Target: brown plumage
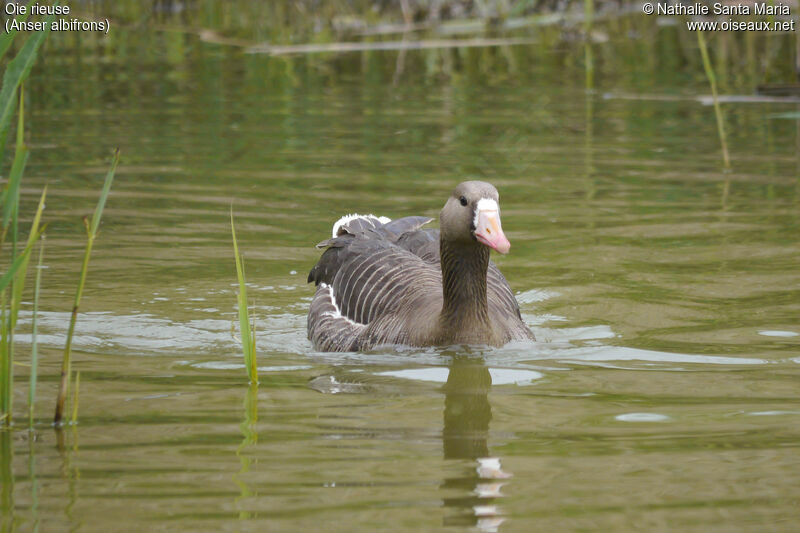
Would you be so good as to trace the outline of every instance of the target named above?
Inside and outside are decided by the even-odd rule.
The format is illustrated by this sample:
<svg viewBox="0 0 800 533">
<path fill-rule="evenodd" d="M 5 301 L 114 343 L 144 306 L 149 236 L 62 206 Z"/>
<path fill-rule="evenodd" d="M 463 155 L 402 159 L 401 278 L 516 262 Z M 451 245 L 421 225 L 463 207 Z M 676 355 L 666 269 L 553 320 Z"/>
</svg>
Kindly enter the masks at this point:
<svg viewBox="0 0 800 533">
<path fill-rule="evenodd" d="M 457 186 L 440 213 L 440 230 L 419 229 L 432 219 L 421 217 L 408 217 L 389 222 L 371 215 L 345 217 L 334 226 L 334 237 L 317 245 L 328 248 L 309 274 L 308 281 L 318 285 L 308 314 L 308 335 L 316 349 L 324 351 L 358 351 L 384 345 L 430 346 L 456 344 L 485 344 L 498 346 L 515 339 L 533 339 L 533 335 L 521 319 L 518 305 L 505 278 L 490 259 L 490 247 L 504 254 L 510 246 L 501 229 L 497 190 L 486 182 L 470 181 Z"/>
</svg>

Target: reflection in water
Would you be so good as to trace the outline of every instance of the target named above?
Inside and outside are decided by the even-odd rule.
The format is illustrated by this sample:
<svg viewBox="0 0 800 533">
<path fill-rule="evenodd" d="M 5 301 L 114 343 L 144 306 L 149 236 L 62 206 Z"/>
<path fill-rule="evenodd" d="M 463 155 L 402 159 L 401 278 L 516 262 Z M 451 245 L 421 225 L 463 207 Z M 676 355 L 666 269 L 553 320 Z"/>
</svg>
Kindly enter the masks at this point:
<svg viewBox="0 0 800 533">
<path fill-rule="evenodd" d="M 29 448 L 28 473 L 31 489 L 31 505 L 30 509 L 33 522 L 33 532 L 36 533 L 39 531 L 40 520 L 39 513 L 38 488 L 38 483 L 36 474 L 35 453 L 35 434 L 31 431 L 28 438 Z"/>
<path fill-rule="evenodd" d="M 30 499 L 27 503 L 23 495 L 19 508 L 23 510 L 26 506 L 29 510 L 29 517 L 25 518 L 16 514 L 14 493 L 16 481 L 13 469 L 13 439 L 14 433 L 10 430 L 0 431 L 0 532 L 7 533 L 17 530 L 20 523 L 25 523 L 28 519 L 32 520 L 32 526 L 29 530 L 35 533 L 39 531 L 40 518 L 39 513 L 39 500 L 35 458 L 36 435 L 32 431 L 27 434 L 28 448 L 28 481 L 30 485 Z M 24 487 L 24 474 L 21 478 Z"/>
<path fill-rule="evenodd" d="M 78 436 L 77 425 L 71 425 L 72 447 L 66 446 L 65 439 L 65 431 L 63 427 L 55 427 L 55 431 L 57 440 L 57 448 L 62 460 L 61 467 L 61 472 L 62 476 L 67 482 L 67 496 L 65 500 L 64 513 L 67 523 L 75 524 L 74 509 L 79 499 L 77 484 L 80 477 L 80 471 L 77 465 L 73 464 L 73 455 L 78 453 Z"/>
<path fill-rule="evenodd" d="M 256 426 L 258 418 L 258 384 L 252 382 L 247 390 L 244 402 L 244 418 L 240 426 L 241 431 L 243 435 L 243 440 L 236 450 L 236 454 L 240 461 L 240 469 L 233 477 L 234 481 L 240 490 L 240 495 L 235 499 L 239 508 L 239 520 L 251 518 L 251 513 L 241 506 L 248 498 L 253 497 L 253 493 L 242 477 L 250 471 L 251 458 L 243 453 L 247 447 L 257 444 L 258 440 L 258 435 Z"/>
<path fill-rule="evenodd" d="M 447 381 L 443 388 L 445 395 L 443 441 L 444 459 L 468 459 L 474 461 L 461 476 L 446 478 L 441 487 L 449 492 L 458 491 L 462 496 L 444 498 L 444 506 L 454 511 L 445 515 L 444 522 L 445 526 L 460 525 L 476 526 L 483 531 L 496 531 L 504 519 L 494 502 L 495 498 L 502 497 L 501 489 L 505 483 L 501 480 L 511 476 L 502 470 L 498 458 L 490 457 L 487 441 L 492 415 L 488 395 L 492 382 L 491 374 L 482 359 L 455 356 L 450 367 Z"/>
<path fill-rule="evenodd" d="M 14 467 L 14 440 L 15 432 L 10 430 L 0 431 L 0 533 L 9 533 L 17 530 L 21 524 L 27 524 L 23 530 L 37 532 L 41 521 L 39 514 L 39 486 L 35 460 L 36 454 L 37 435 L 32 431 L 27 433 L 28 450 L 27 473 L 27 481 L 30 485 L 30 500 L 22 495 L 19 501 L 15 501 L 15 489 L 23 490 L 25 486 L 25 473 L 20 473 L 19 478 L 15 478 Z M 74 480 L 78 475 L 78 469 L 71 467 L 70 450 L 59 449 L 64 460 L 62 464 L 62 471 L 69 484 L 69 497 L 66 501 L 65 513 L 69 520 L 72 508 L 77 500 Z M 28 513 L 18 513 L 23 509 L 27 509 Z M 17 432 L 15 436 L 19 437 L 23 433 Z M 18 480 L 20 485 L 16 486 Z"/>
<path fill-rule="evenodd" d="M 13 444 L 11 440 L 13 433 L 9 430 L 0 431 L 0 509 L 1 513 L 0 530 L 5 533 L 13 530 L 14 520 L 14 480 L 12 464 L 13 462 Z"/>
<path fill-rule="evenodd" d="M 585 40 L 584 46 L 585 58 L 585 122 L 586 120 L 584 143 L 584 168 L 586 187 L 586 201 L 594 200 L 596 190 L 593 178 L 594 171 L 593 164 L 593 139 L 594 101 L 594 67 L 592 43 L 592 28 L 594 7 L 593 0 L 585 0 L 585 24 L 584 28 Z"/>
</svg>

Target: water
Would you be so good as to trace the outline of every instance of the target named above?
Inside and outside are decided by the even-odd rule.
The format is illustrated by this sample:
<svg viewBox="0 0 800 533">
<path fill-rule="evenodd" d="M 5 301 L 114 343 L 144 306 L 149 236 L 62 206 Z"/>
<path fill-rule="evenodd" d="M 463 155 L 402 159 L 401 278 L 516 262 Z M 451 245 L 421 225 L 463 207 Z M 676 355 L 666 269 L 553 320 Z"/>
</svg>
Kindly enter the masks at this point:
<svg viewBox="0 0 800 533">
<path fill-rule="evenodd" d="M 30 83 L 32 154 L 23 191 L 23 210 L 30 212 L 46 182 L 48 233 L 40 328 L 43 353 L 34 433 L 22 430 L 26 369 L 19 368 L 16 394 L 17 430 L 1 433 L 3 531 L 403 530 L 467 529 L 485 531 L 576 530 L 789 531 L 795 528 L 800 487 L 797 476 L 800 429 L 800 192 L 796 103 L 726 103 L 734 171 L 723 174 L 713 110 L 696 99 L 707 92 L 701 77 L 654 75 L 646 67 L 600 62 L 597 90 L 586 94 L 581 67 L 546 52 L 543 66 L 521 48 L 457 53 L 409 52 L 399 84 L 394 82 L 398 53 L 272 59 L 200 42 L 195 36 L 118 28 L 108 46 L 88 38 L 76 58 L 76 43 L 53 38 Z M 327 355 L 314 351 L 305 336 L 305 316 L 313 289 L 304 281 L 334 220 L 346 212 L 369 212 L 387 216 L 436 215 L 454 184 L 477 177 L 497 185 L 511 254 L 497 258 L 539 343 Z M 80 217 L 91 212 L 111 150 L 118 144 L 124 153 L 94 252 L 75 340 L 74 369 L 81 372 L 79 424 L 59 433 L 49 428 L 66 326 L 84 241 Z M 234 335 L 236 292 L 229 223 L 232 204 L 255 311 L 261 386 L 249 389 Z M 22 314 L 17 360 L 28 360 L 30 305 Z M 462 62 L 450 79 L 424 69 L 448 56 Z M 669 99 L 630 99 L 636 91 Z"/>
</svg>

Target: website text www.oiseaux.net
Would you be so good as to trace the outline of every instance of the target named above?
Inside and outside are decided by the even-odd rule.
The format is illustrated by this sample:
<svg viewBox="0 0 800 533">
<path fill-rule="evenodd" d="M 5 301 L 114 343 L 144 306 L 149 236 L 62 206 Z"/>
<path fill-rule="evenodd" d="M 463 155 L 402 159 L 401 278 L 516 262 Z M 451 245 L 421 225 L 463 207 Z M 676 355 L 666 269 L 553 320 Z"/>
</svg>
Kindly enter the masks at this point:
<svg viewBox="0 0 800 533">
<path fill-rule="evenodd" d="M 792 17 L 789 5 L 781 3 L 755 1 L 751 3 L 743 3 L 735 4 L 718 2 L 711 5 L 699 2 L 692 4 L 683 4 L 659 2 L 646 2 L 641 6 L 645 15 L 705 17 L 720 17 L 715 20 L 685 20 L 688 31 L 751 31 L 774 32 L 796 32 L 796 20 Z M 752 20 L 734 19 L 733 16 L 751 16 L 766 17 L 760 20 Z M 721 21 L 721 18 L 727 16 L 728 18 Z"/>
<path fill-rule="evenodd" d="M 783 21 L 746 21 L 728 20 L 726 21 L 687 21 L 686 24 L 688 29 L 692 31 L 696 30 L 707 31 L 771 31 L 780 32 L 795 31 L 795 20 Z"/>
</svg>

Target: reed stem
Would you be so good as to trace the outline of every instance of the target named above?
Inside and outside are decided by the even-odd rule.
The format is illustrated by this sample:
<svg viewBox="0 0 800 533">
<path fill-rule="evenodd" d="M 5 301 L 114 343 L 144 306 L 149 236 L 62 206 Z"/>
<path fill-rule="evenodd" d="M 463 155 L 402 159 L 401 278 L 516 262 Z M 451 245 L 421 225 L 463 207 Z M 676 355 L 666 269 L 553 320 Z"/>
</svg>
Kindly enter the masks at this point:
<svg viewBox="0 0 800 533">
<path fill-rule="evenodd" d="M 724 166 L 726 170 L 731 168 L 726 135 L 724 125 L 724 119 L 718 98 L 716 77 L 712 66 L 710 60 L 703 32 L 698 29 L 697 31 L 699 47 L 700 47 L 705 72 L 710 84 L 712 93 L 712 97 L 716 118 L 717 127 L 722 149 Z"/>
<path fill-rule="evenodd" d="M 89 261 L 92 249 L 104 208 L 119 160 L 120 151 L 116 149 L 110 169 L 107 173 L 102 191 L 93 215 L 90 222 L 86 222 L 87 232 L 87 244 L 84 255 L 77 289 L 71 315 L 64 352 L 54 419 L 54 424 L 58 426 L 62 425 L 67 395 L 68 395 L 71 373 L 71 346 L 80 302 L 85 284 Z"/>
<path fill-rule="evenodd" d="M 33 429 L 34 419 L 35 391 L 37 386 L 38 364 L 38 345 L 37 341 L 38 325 L 38 306 L 40 295 L 41 277 L 45 240 L 44 234 L 41 239 L 37 268 L 34 287 L 34 297 L 32 321 L 31 363 L 29 381 L 28 409 L 29 423 L 29 428 Z"/>
<path fill-rule="evenodd" d="M 79 370 L 76 374 L 75 383 L 75 388 L 73 396 L 72 409 L 72 413 L 71 422 L 73 425 L 77 424 L 78 413 L 79 399 L 80 373 Z"/>
</svg>

